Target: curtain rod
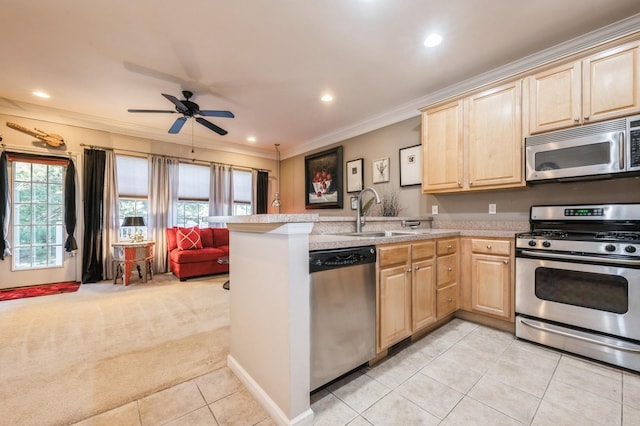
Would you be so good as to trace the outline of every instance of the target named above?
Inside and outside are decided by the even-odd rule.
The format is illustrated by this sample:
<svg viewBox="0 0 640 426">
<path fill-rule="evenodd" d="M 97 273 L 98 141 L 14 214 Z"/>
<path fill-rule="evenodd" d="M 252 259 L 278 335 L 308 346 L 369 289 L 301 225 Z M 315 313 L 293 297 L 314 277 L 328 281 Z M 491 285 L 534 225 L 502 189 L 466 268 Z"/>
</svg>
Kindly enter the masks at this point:
<svg viewBox="0 0 640 426">
<path fill-rule="evenodd" d="M 0 143 L 3 151 L 7 150 L 26 154 L 49 155 L 59 157 L 70 157 L 77 158 L 78 154 L 71 151 L 67 151 L 53 152 L 46 148 L 35 147 L 16 145 L 8 145 L 4 143 Z"/>
<path fill-rule="evenodd" d="M 117 152 L 115 151 L 129 152 L 138 154 L 149 155 L 156 155 L 160 157 L 175 159 L 180 160 L 187 160 L 194 163 L 199 163 L 217 165 L 227 166 L 240 169 L 260 171 L 267 172 L 271 172 L 271 170 L 267 169 L 242 166 L 226 163 L 193 159 L 182 157 L 156 154 L 140 151 L 128 149 L 124 149 L 108 147 L 104 147 L 100 146 L 81 143 L 80 146 L 95 149 L 95 148 L 105 150 L 112 151 Z"/>
</svg>

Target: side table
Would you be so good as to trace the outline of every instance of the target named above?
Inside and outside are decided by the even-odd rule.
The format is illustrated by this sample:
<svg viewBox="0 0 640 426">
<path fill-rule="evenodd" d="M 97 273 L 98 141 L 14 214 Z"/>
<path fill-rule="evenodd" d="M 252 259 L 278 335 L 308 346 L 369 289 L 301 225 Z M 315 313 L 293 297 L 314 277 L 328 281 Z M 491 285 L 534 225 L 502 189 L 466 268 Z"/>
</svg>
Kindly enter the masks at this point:
<svg viewBox="0 0 640 426">
<path fill-rule="evenodd" d="M 121 242 L 112 244 L 113 251 L 114 285 L 120 277 L 126 287 L 129 283 L 131 273 L 135 266 L 139 276 L 146 284 L 147 278 L 153 279 L 153 252 L 155 241 L 143 241 L 141 242 Z"/>
</svg>

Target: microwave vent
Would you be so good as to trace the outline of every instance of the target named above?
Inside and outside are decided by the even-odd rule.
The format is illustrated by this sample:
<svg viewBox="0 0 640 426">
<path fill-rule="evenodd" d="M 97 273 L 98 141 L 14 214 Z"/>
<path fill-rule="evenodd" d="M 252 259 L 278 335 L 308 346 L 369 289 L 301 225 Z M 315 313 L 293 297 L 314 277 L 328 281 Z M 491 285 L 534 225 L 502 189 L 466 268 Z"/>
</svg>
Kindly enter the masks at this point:
<svg viewBox="0 0 640 426">
<path fill-rule="evenodd" d="M 614 132 L 624 132 L 626 129 L 627 119 L 625 118 L 586 125 L 578 127 L 541 134 L 525 138 L 525 146 L 531 146 L 579 138 L 599 134 Z"/>
</svg>

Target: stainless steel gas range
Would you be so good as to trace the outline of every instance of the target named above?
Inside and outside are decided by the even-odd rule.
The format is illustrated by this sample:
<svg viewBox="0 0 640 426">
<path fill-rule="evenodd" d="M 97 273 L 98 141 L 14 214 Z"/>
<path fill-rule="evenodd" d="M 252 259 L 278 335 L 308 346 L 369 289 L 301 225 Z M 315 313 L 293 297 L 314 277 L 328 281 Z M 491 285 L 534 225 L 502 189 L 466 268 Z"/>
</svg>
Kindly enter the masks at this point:
<svg viewBox="0 0 640 426">
<path fill-rule="evenodd" d="M 531 231 L 516 235 L 516 276 L 515 283 L 516 337 L 528 340 L 630 369 L 640 372 L 640 204 L 589 204 L 591 205 L 532 206 L 530 212 Z"/>
</svg>

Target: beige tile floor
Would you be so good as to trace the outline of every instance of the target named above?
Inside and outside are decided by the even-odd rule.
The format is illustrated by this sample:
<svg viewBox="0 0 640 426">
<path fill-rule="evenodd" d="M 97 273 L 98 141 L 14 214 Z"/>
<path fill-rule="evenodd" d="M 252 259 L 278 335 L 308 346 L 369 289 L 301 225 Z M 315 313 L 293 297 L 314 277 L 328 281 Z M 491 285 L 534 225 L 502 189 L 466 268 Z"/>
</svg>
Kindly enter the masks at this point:
<svg viewBox="0 0 640 426">
<path fill-rule="evenodd" d="M 582 359 L 515 339 L 512 335 L 457 319 L 371 368 L 363 368 L 311 395 L 312 408 L 315 414 L 314 424 L 334 426 L 392 425 L 640 425 L 640 375 Z M 77 425 L 271 425 L 275 424 L 237 379 L 226 367 L 86 420 Z"/>
</svg>

